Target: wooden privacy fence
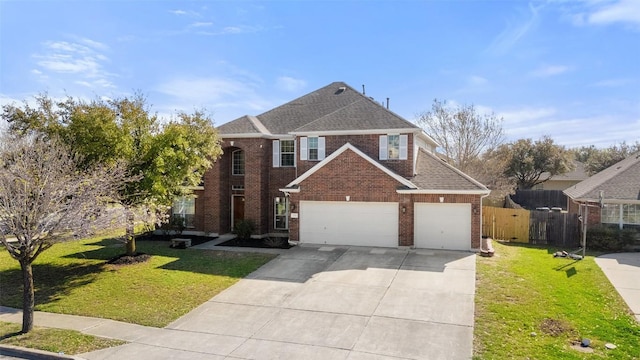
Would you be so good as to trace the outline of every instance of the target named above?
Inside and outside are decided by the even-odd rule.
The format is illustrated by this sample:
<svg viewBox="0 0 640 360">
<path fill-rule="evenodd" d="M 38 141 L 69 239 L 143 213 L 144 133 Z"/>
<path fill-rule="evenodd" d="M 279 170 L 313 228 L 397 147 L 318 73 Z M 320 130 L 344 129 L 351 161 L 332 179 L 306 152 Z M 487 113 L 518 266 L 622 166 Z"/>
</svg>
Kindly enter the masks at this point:
<svg viewBox="0 0 640 360">
<path fill-rule="evenodd" d="M 508 209 L 483 206 L 482 225 L 483 236 L 515 242 L 553 245 L 565 247 L 573 247 L 578 245 L 580 240 L 580 227 L 577 215 L 557 212 L 531 211 L 520 209 Z"/>
</svg>

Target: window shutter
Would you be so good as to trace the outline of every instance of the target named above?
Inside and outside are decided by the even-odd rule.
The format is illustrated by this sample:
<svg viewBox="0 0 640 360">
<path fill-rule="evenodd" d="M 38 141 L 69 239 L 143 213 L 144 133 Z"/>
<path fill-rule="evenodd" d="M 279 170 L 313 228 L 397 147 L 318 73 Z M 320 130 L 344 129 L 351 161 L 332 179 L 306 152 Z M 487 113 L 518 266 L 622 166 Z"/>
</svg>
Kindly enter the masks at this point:
<svg viewBox="0 0 640 360">
<path fill-rule="evenodd" d="M 273 140 L 273 167 L 280 167 L 280 144 L 279 140 Z"/>
<path fill-rule="evenodd" d="M 407 160 L 408 158 L 408 135 L 400 135 L 399 140 L 399 159 L 402 160 Z"/>
<path fill-rule="evenodd" d="M 325 137 L 319 137 L 318 140 L 318 160 L 323 160 L 325 157 L 326 152 L 325 149 Z"/>
<path fill-rule="evenodd" d="M 387 136 L 383 135 L 379 137 L 379 160 L 387 160 L 388 156 L 388 148 L 387 150 L 388 145 L 388 141 Z"/>
<path fill-rule="evenodd" d="M 307 160 L 308 155 L 307 146 L 307 137 L 301 137 L 300 140 L 300 160 Z"/>
</svg>

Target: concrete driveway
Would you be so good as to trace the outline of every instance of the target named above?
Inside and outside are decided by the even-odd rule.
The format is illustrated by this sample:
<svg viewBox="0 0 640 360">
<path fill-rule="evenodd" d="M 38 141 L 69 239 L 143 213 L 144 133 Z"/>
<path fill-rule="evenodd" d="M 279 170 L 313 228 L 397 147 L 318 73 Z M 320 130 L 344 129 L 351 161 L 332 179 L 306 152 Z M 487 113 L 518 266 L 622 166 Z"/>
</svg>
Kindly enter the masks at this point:
<svg viewBox="0 0 640 360">
<path fill-rule="evenodd" d="M 144 337 L 117 349 L 84 354 L 90 359 L 154 358 L 191 359 L 470 359 L 472 355 L 475 283 L 475 255 L 463 252 L 412 250 L 352 247 L 318 247 L 298 246 L 287 251 L 252 274 L 155 334 Z"/>
<path fill-rule="evenodd" d="M 620 253 L 608 254 L 597 257 L 595 260 L 618 292 L 627 304 L 632 312 L 636 319 L 640 322 L 640 253 Z"/>
</svg>

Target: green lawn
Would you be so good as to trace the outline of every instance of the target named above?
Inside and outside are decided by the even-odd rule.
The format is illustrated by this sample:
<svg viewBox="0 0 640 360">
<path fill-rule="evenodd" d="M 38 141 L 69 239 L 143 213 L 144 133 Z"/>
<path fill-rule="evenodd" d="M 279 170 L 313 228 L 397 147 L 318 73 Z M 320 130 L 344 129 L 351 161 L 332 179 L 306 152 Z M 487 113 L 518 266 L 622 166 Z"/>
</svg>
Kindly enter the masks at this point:
<svg viewBox="0 0 640 360">
<path fill-rule="evenodd" d="M 161 241 L 137 241 L 138 251 L 153 255 L 149 261 L 140 264 L 123 266 L 108 265 L 105 261 L 124 252 L 121 242 L 107 238 L 96 238 L 54 245 L 40 256 L 33 264 L 36 305 L 36 310 L 50 312 L 106 318 L 148 326 L 163 327 L 233 284 L 273 258 L 273 255 L 169 248 L 169 243 Z M 10 258 L 6 250 L 0 251 L 0 305 L 22 308 L 21 275 L 18 262 Z"/>
<path fill-rule="evenodd" d="M 474 337 L 474 359 L 582 359 L 587 358 L 640 359 L 640 325 L 630 315 L 630 311 L 591 256 L 581 261 L 552 257 L 555 250 L 518 244 L 496 244 L 496 257 L 488 258 L 478 257 L 477 264 L 475 332 Z M 583 338 L 590 338 L 594 354 L 585 354 L 571 348 L 572 344 L 578 342 Z M 613 350 L 606 350 L 604 343 L 612 343 L 618 347 Z"/>
<path fill-rule="evenodd" d="M 40 328 L 36 327 L 32 331 L 27 334 L 17 334 L 21 329 L 21 325 L 12 323 L 0 322 L 0 334 L 5 334 L 0 337 L 0 344 L 43 350 L 58 353 L 62 352 L 67 355 L 73 355 L 125 344 L 126 342 L 118 340 L 100 338 L 83 334 L 77 331 L 57 329 Z"/>
</svg>

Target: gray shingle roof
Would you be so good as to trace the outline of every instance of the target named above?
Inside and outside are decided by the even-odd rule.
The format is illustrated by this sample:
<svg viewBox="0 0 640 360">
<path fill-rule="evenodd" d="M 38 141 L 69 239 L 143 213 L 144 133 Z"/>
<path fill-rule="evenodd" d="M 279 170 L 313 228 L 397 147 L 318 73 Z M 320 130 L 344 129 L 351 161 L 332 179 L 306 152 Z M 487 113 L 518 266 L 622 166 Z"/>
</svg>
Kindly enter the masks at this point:
<svg viewBox="0 0 640 360">
<path fill-rule="evenodd" d="M 571 198 L 577 200 L 598 200 L 600 191 L 604 191 L 604 199 L 633 200 L 640 200 L 640 151 L 581 182 L 565 190 L 564 193 Z"/>
<path fill-rule="evenodd" d="M 588 176 L 585 170 L 585 164 L 581 162 L 573 160 L 574 170 L 561 175 L 555 175 L 550 179 L 555 180 L 563 180 L 580 181 L 584 180 L 588 178 Z M 545 179 L 549 178 L 549 172 L 545 172 L 541 174 L 540 179 Z"/>
<path fill-rule="evenodd" d="M 421 148 L 418 153 L 416 168 L 416 175 L 409 180 L 421 189 L 428 190 L 439 190 L 482 191 L 489 191 L 486 187 L 434 155 Z"/>
<path fill-rule="evenodd" d="M 261 132 L 254 126 L 249 118 L 250 117 L 246 115 L 241 117 L 230 122 L 224 124 L 218 127 L 217 129 L 220 134 L 248 134 L 253 133 L 257 134 Z"/>
<path fill-rule="evenodd" d="M 271 134 L 286 134 L 294 132 L 337 131 L 352 130 L 419 128 L 417 126 L 399 116 L 362 94 L 343 82 L 334 82 L 324 87 L 275 108 L 257 116 L 257 118 Z M 245 116 L 217 128 L 221 134 L 231 134 L 252 133 L 257 131 Z"/>
</svg>

